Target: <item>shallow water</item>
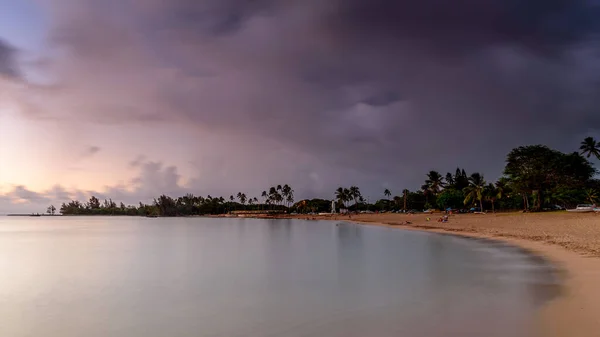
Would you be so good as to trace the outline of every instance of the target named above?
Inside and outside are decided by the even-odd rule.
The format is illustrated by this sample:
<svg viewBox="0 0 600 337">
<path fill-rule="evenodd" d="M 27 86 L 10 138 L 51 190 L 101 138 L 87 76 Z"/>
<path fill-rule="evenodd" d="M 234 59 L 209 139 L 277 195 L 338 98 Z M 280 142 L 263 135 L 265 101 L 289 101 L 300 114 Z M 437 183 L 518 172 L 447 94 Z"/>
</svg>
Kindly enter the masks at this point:
<svg viewBox="0 0 600 337">
<path fill-rule="evenodd" d="M 58 217 L 26 218 L 0 217 L 0 336 L 21 337 L 105 337 L 217 337 L 298 337 L 485 336 L 530 336 L 530 322 L 536 308 L 551 297 L 558 288 L 551 266 L 519 249 L 487 241 L 465 239 L 452 236 L 330 222 L 278 220 L 193 218 Z"/>
</svg>

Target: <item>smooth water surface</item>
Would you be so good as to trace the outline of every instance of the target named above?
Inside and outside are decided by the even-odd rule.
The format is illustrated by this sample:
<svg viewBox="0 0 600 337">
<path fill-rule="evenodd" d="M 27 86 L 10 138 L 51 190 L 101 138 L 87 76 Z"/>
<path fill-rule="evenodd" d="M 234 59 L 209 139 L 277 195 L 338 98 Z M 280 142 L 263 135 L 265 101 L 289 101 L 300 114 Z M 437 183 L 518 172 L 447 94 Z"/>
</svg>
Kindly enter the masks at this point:
<svg viewBox="0 0 600 337">
<path fill-rule="evenodd" d="M 0 337 L 106 337 L 295 337 L 488 336 L 528 336 L 534 310 L 550 296 L 547 290 L 554 287 L 551 267 L 515 248 L 450 236 L 340 223 L 315 221 L 199 218 L 75 217 L 0 217 Z"/>
</svg>

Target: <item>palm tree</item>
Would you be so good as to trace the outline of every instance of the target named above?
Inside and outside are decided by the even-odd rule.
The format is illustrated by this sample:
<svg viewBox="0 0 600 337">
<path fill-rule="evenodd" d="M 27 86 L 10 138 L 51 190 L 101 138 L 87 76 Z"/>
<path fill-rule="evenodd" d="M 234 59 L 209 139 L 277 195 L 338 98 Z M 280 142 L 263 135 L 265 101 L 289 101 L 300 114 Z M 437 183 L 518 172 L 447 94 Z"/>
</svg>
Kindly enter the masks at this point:
<svg viewBox="0 0 600 337">
<path fill-rule="evenodd" d="M 277 187 L 270 187 L 269 189 L 268 196 L 268 200 L 270 204 L 274 205 L 277 199 L 277 196 L 278 192 L 276 188 Z"/>
<path fill-rule="evenodd" d="M 290 199 L 293 204 L 293 189 L 287 184 L 286 184 L 282 187 L 281 192 L 282 190 L 282 196 L 285 200 L 286 204 L 286 208 L 287 206 L 289 209 L 290 203 Z"/>
<path fill-rule="evenodd" d="M 498 192 L 498 199 L 502 199 L 509 191 L 509 185 L 508 187 L 509 182 L 507 178 L 505 177 L 501 177 L 495 184 L 495 186 Z"/>
<path fill-rule="evenodd" d="M 279 192 L 276 192 L 274 196 L 274 200 L 277 204 L 281 206 L 282 201 L 284 200 L 282 196 Z"/>
<path fill-rule="evenodd" d="M 405 212 L 407 209 L 407 199 L 409 191 L 408 189 L 404 189 L 403 192 L 403 208 Z"/>
<path fill-rule="evenodd" d="M 291 193 L 287 195 L 285 200 L 287 204 L 288 210 L 294 203 L 294 198 L 293 193 Z"/>
<path fill-rule="evenodd" d="M 245 193 L 238 192 L 237 197 L 242 205 L 246 205 L 245 204 L 247 200 L 247 195 L 246 197 Z"/>
<path fill-rule="evenodd" d="M 464 190 L 465 195 L 464 204 L 466 205 L 472 201 L 479 201 L 480 209 L 483 213 L 483 207 L 482 202 L 484 195 L 484 191 L 486 184 L 483 176 L 479 173 L 475 172 L 469 178 L 469 185 Z"/>
<path fill-rule="evenodd" d="M 346 196 L 346 208 L 350 207 L 347 204 L 351 199 L 352 201 L 352 195 L 351 191 L 347 188 L 344 188 L 344 195 Z"/>
<path fill-rule="evenodd" d="M 590 188 L 585 191 L 586 197 L 586 198 L 591 204 L 595 204 L 598 199 L 598 192 Z"/>
<path fill-rule="evenodd" d="M 350 199 L 350 198 L 354 200 L 355 210 L 355 212 L 358 208 L 358 200 L 361 195 L 360 189 L 356 186 L 351 186 L 348 191 L 348 193 L 347 198 Z"/>
<path fill-rule="evenodd" d="M 232 204 L 233 204 L 233 203 L 235 199 L 233 195 L 230 195 L 229 199 Z M 234 209 L 235 211 L 235 207 L 234 205 Z"/>
<path fill-rule="evenodd" d="M 349 190 L 339 186 L 335 193 L 336 199 L 344 205 L 345 208 L 347 198 L 348 200 Z"/>
<path fill-rule="evenodd" d="M 424 190 L 428 190 L 432 195 L 436 195 L 440 192 L 444 185 L 444 183 L 443 178 L 439 172 L 431 170 L 427 175 L 427 178 L 425 182 L 425 186 Z"/>
<path fill-rule="evenodd" d="M 387 201 L 387 205 L 388 211 L 390 206 L 391 201 L 390 200 L 391 192 L 390 190 L 386 188 L 384 191 L 384 195 L 387 199 L 388 203 Z"/>
<path fill-rule="evenodd" d="M 261 197 L 265 199 L 264 200 L 263 204 L 266 204 L 268 200 L 268 195 L 266 191 L 262 191 L 261 196 Z M 264 211 L 264 207 L 263 205 L 263 209 Z"/>
<path fill-rule="evenodd" d="M 492 212 L 495 213 L 495 204 L 496 200 L 501 198 L 503 193 L 502 189 L 497 187 L 497 186 L 492 183 L 490 183 L 486 186 L 485 191 L 485 199 L 491 202 L 492 208 Z"/>
<path fill-rule="evenodd" d="M 582 155 L 586 155 L 587 158 L 589 158 L 593 155 L 594 156 L 598 159 L 600 159 L 600 142 L 598 142 L 592 137 L 587 137 L 581 142 L 580 147 L 580 151 Z"/>
</svg>

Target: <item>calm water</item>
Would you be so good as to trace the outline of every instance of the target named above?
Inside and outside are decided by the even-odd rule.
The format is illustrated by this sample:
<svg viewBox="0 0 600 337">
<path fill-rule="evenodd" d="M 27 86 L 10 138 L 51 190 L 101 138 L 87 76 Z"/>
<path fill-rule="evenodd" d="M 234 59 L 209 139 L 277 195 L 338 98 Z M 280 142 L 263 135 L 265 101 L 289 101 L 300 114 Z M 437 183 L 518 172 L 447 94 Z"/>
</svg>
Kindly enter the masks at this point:
<svg viewBox="0 0 600 337">
<path fill-rule="evenodd" d="M 281 337 L 496 336 L 529 336 L 529 322 L 535 309 L 551 295 L 555 286 L 549 266 L 517 249 L 491 243 L 434 234 L 317 221 L 183 218 L 171 219 L 87 217 L 23 218 L 0 217 L 0 336 L 15 337 L 166 337 Z"/>
</svg>

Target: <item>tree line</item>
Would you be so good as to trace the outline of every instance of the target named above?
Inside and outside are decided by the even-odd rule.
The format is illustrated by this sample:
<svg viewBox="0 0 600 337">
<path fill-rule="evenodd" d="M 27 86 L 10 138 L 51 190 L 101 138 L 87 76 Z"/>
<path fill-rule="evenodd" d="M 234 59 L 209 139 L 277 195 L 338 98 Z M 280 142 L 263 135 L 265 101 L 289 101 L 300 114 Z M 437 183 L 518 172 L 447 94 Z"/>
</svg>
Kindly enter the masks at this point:
<svg viewBox="0 0 600 337">
<path fill-rule="evenodd" d="M 85 203 L 75 200 L 61 204 L 60 213 L 64 215 L 118 215 L 141 216 L 187 216 L 211 214 L 222 214 L 239 210 L 288 210 L 294 202 L 294 190 L 286 184 L 270 187 L 268 191 L 263 191 L 261 195 L 263 199 L 259 201 L 258 197 L 248 197 L 244 192 L 238 192 L 235 196 L 230 194 L 229 198 L 208 196 L 204 197 L 190 194 L 175 198 L 165 195 L 155 198 L 151 204 L 145 204 L 141 202 L 136 206 L 123 204 L 122 202 L 118 205 L 109 198 L 101 202 L 97 197 L 93 196 Z M 46 212 L 50 213 L 54 206 L 50 206 Z"/>
<path fill-rule="evenodd" d="M 365 199 L 357 186 L 340 187 L 335 190 L 336 209 L 343 208 L 353 211 L 401 211 L 432 209 L 458 209 L 476 207 L 482 210 L 519 210 L 538 211 L 558 205 L 562 207 L 572 207 L 580 203 L 597 203 L 600 197 L 600 181 L 595 178 L 597 171 L 589 159 L 593 157 L 600 160 L 600 142 L 588 136 L 580 144 L 579 152 L 564 153 L 542 145 L 519 146 L 508 153 L 503 174 L 497 181 L 488 182 L 480 172 L 467 173 L 462 167 L 443 175 L 434 170 L 427 172 L 423 186 L 417 191 L 402 190 L 400 195 L 392 196 L 392 192 L 387 187 L 383 192 L 383 197 L 372 203 Z M 293 189 L 286 184 L 271 187 L 261 193 L 260 197 L 252 197 L 240 192 L 227 198 L 221 197 L 186 195 L 178 198 L 162 195 L 149 204 L 140 203 L 136 206 L 115 203 L 110 198 L 101 203 L 94 195 L 86 204 L 75 200 L 62 204 L 59 211 L 65 215 L 130 215 L 153 216 L 180 216 L 227 213 L 238 210 L 277 210 L 302 213 L 331 211 L 331 199 L 306 199 L 295 202 Z M 54 206 L 50 206 L 47 213 L 54 212 Z"/>
</svg>

